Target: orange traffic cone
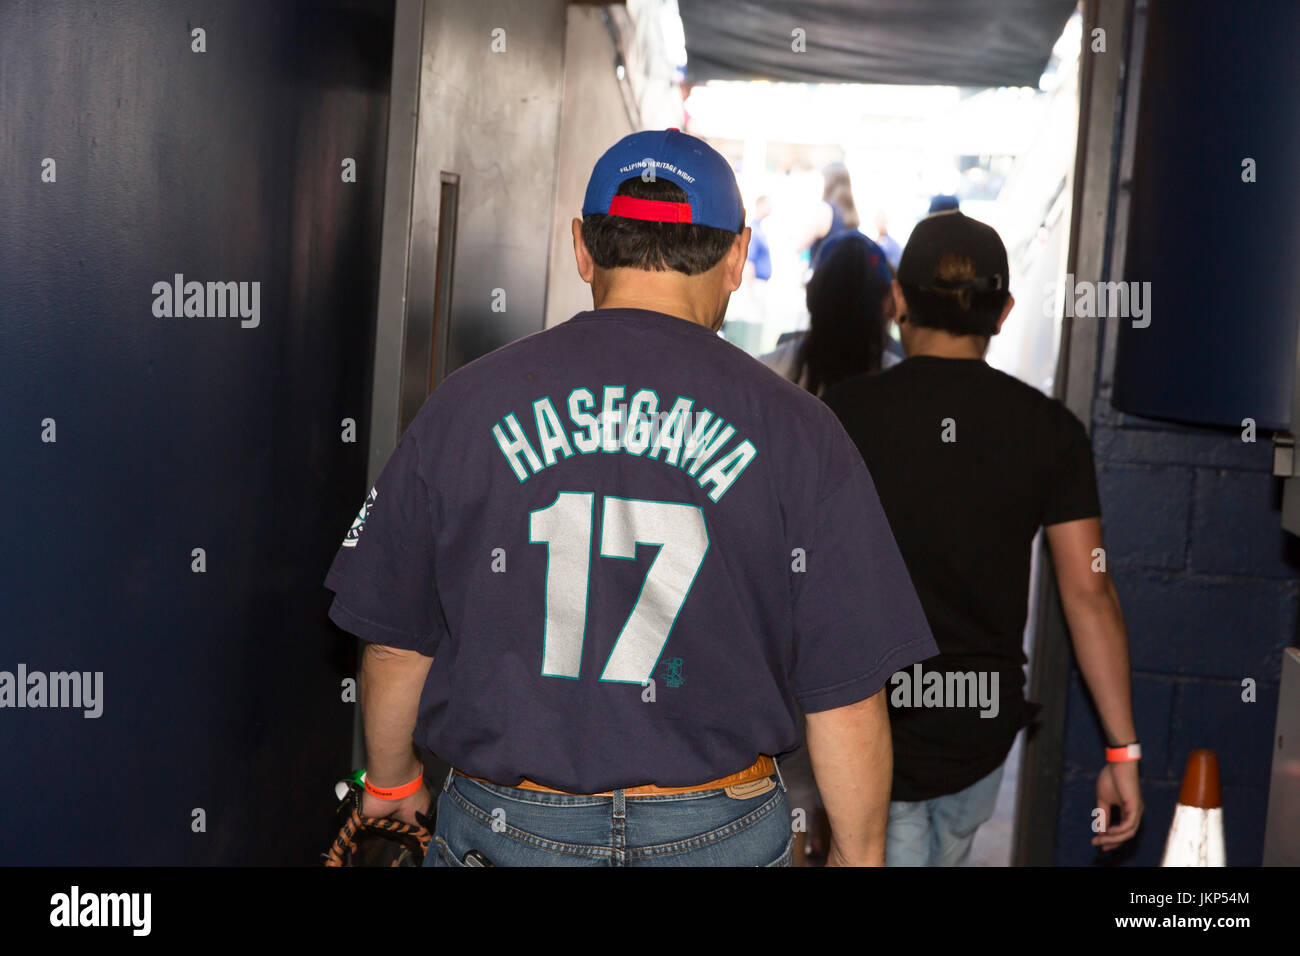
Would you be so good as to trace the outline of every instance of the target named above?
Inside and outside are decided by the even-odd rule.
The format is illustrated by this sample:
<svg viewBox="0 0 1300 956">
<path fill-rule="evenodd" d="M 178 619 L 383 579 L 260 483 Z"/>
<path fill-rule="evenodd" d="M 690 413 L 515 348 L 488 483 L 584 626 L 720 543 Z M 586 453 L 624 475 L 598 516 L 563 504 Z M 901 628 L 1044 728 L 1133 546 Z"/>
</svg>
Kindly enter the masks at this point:
<svg viewBox="0 0 1300 956">
<path fill-rule="evenodd" d="M 1219 771 L 1216 754 L 1210 750 L 1193 750 L 1189 756 L 1173 820 L 1161 865 L 1166 867 L 1181 866 L 1226 867 Z"/>
</svg>

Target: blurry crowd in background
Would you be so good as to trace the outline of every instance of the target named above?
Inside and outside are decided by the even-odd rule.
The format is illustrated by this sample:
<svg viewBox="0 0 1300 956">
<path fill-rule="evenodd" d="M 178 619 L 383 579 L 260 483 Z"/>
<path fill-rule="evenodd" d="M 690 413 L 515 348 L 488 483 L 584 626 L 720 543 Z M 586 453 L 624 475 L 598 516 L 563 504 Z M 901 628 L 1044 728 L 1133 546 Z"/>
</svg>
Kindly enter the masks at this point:
<svg viewBox="0 0 1300 956">
<path fill-rule="evenodd" d="M 1016 305 L 1002 332 L 991 341 L 986 361 L 1045 392 L 1052 391 L 1059 332 L 1059 281 L 1064 272 L 1077 118 L 1077 65 L 1081 27 L 1076 14 L 1058 41 L 1038 89 L 1010 88 L 967 90 L 958 88 L 714 82 L 691 89 L 685 101 L 686 130 L 707 140 L 732 161 L 740 183 L 753 234 L 743 287 L 732 296 L 723 336 L 815 393 L 847 375 L 888 366 L 902 357 L 888 295 L 877 295 L 879 281 L 887 285 L 913 227 L 924 217 L 955 208 L 996 228 L 1007 246 Z"/>
<path fill-rule="evenodd" d="M 794 242 L 778 246 L 791 260 L 791 271 L 799 275 L 805 294 L 802 311 L 772 302 L 773 251 L 768 232 L 773 200 L 764 194 L 755 200 L 748 257 L 743 283 L 730 307 L 723 334 L 793 382 L 815 394 L 853 376 L 890 367 L 904 357 L 893 318 L 895 309 L 891 285 L 904 245 L 889 232 L 888 215 L 879 210 L 868 228 L 854 203 L 850 174 L 841 162 L 825 167 L 823 200 L 804 209 L 802 220 L 786 227 Z M 956 195 L 938 194 L 932 198 L 926 215 L 940 215 L 961 208 Z M 776 330 L 775 348 L 762 352 L 760 344 Z M 782 322 L 793 327 L 781 330 Z"/>
</svg>

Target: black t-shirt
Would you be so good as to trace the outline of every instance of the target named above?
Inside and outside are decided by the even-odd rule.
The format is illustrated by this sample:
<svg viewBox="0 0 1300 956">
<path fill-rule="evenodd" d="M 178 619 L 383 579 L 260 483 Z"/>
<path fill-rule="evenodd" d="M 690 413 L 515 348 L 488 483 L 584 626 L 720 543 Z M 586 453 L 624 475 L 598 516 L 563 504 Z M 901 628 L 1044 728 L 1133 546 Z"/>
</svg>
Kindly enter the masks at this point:
<svg viewBox="0 0 1300 956">
<path fill-rule="evenodd" d="M 980 360 L 915 356 L 888 370 L 841 383 L 823 396 L 862 452 L 941 653 L 910 671 L 896 673 L 888 685 L 894 745 L 894 800 L 921 801 L 965 789 L 1003 762 L 1018 730 L 1031 719 L 1037 706 L 1024 702 L 1023 632 L 1026 620 L 1032 538 L 1040 526 L 1100 516 L 1089 438 L 1080 421 L 1062 404 Z"/>
</svg>

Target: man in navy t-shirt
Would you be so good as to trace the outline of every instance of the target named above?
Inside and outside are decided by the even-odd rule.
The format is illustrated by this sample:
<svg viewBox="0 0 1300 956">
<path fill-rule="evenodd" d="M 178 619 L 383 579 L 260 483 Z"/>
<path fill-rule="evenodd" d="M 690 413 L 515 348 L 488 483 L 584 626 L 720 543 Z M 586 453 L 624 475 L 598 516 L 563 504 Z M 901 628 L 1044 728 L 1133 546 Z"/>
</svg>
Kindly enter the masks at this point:
<svg viewBox="0 0 1300 956">
<path fill-rule="evenodd" d="M 734 176 L 723 158 L 700 140 L 670 129 L 627 136 L 598 160 L 573 232 L 579 273 L 591 284 L 595 309 L 491 353 L 448 377 L 422 407 L 370 493 L 330 570 L 331 619 L 366 642 L 361 683 L 368 763 L 364 812 L 411 820 L 430 804 L 411 736 L 455 767 L 442 786 L 429 865 L 788 865 L 793 817 L 774 760 L 798 747 L 797 715 L 806 711 L 810 754 L 834 833 L 832 863 L 882 864 L 892 762 L 883 687 L 890 674 L 937 651 L 861 456 L 830 410 L 716 335 L 745 264 L 748 233 Z"/>
</svg>

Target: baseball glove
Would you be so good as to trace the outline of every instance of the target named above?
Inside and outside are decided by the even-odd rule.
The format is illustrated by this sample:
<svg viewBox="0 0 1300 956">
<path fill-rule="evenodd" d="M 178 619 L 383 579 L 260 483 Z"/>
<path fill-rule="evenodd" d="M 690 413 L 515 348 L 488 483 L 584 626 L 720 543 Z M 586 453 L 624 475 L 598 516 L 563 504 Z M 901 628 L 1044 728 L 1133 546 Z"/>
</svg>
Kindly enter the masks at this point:
<svg viewBox="0 0 1300 956">
<path fill-rule="evenodd" d="M 342 795 L 337 811 L 340 827 L 329 850 L 322 855 L 325 867 L 421 867 L 434 827 L 433 807 L 428 816 L 416 813 L 420 826 L 394 819 L 369 817 L 361 813 L 361 798 L 364 788 L 358 772 L 335 788 Z"/>
</svg>

